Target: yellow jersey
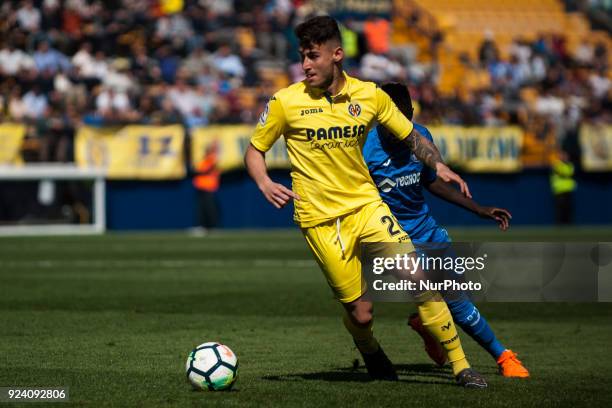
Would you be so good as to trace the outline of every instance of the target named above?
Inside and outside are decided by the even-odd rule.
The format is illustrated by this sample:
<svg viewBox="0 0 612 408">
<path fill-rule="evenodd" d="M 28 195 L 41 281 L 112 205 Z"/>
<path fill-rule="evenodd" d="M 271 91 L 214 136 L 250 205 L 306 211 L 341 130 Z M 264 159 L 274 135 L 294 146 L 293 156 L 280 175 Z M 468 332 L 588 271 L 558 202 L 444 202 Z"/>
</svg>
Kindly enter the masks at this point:
<svg viewBox="0 0 612 408">
<path fill-rule="evenodd" d="M 309 227 L 348 213 L 359 207 L 380 199 L 377 189 L 371 178 L 362 155 L 362 148 L 370 128 L 378 122 L 382 124 L 400 139 L 407 138 L 414 126 L 399 110 L 388 95 L 372 82 L 364 82 L 343 73 L 346 81 L 342 89 L 335 97 L 321 90 L 310 87 L 303 81 L 280 90 L 270 99 L 257 124 L 251 143 L 258 151 L 267 152 L 279 137 L 283 134 L 291 163 L 292 189 L 301 199 L 294 201 L 294 220 L 302 227 Z"/>
</svg>

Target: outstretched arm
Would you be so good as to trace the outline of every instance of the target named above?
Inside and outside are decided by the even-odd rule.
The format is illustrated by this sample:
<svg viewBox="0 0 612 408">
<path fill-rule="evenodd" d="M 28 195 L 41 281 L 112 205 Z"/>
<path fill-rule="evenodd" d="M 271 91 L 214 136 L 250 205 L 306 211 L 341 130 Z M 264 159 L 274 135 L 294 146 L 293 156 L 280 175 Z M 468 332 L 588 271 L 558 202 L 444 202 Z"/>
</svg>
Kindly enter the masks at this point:
<svg viewBox="0 0 612 408">
<path fill-rule="evenodd" d="M 482 206 L 469 197 L 467 197 L 452 186 L 438 177 L 426 187 L 431 193 L 445 200 L 446 201 L 459 206 L 478 215 L 479 217 L 495 220 L 498 224 L 500 229 L 505 232 L 509 227 L 510 220 L 512 217 L 510 212 L 502 208 Z"/>
<path fill-rule="evenodd" d="M 249 174 L 253 179 L 264 196 L 272 205 L 279 209 L 285 206 L 292 198 L 299 200 L 299 198 L 294 192 L 283 185 L 275 182 L 269 177 L 265 161 L 265 153 L 258 150 L 252 145 L 249 145 L 244 158 L 246 167 Z"/>
<path fill-rule="evenodd" d="M 429 167 L 435 170 L 439 178 L 440 178 L 445 182 L 453 182 L 459 185 L 461 192 L 468 198 L 472 197 L 466 182 L 458 175 L 449 168 L 444 162 L 439 151 L 431 141 L 422 135 L 414 128 L 405 140 L 412 151 L 419 160 Z"/>
</svg>

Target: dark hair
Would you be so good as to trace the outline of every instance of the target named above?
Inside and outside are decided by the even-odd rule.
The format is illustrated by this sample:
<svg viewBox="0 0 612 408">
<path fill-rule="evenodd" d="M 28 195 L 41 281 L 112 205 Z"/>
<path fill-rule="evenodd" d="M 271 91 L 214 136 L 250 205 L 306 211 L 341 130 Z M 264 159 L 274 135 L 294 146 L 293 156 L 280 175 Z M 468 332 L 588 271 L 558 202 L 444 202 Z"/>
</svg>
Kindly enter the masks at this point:
<svg viewBox="0 0 612 408">
<path fill-rule="evenodd" d="M 298 38 L 300 47 L 305 48 L 310 48 L 314 45 L 320 45 L 331 40 L 335 40 L 341 43 L 341 36 L 337 22 L 331 16 L 317 16 L 305 21 L 297 26 L 295 29 L 295 34 Z"/>
<path fill-rule="evenodd" d="M 410 94 L 406 85 L 399 83 L 386 83 L 381 86 L 381 88 L 384 92 L 388 94 L 399 109 L 408 119 L 412 120 L 413 116 L 413 108 Z"/>
</svg>

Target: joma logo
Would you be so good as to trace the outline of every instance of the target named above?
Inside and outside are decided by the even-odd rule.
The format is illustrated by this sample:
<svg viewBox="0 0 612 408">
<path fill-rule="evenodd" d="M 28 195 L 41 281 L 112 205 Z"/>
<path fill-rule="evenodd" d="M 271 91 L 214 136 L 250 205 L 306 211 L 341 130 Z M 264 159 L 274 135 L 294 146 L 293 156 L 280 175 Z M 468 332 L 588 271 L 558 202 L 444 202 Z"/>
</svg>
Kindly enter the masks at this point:
<svg viewBox="0 0 612 408">
<path fill-rule="evenodd" d="M 312 114 L 321 113 L 323 112 L 323 109 L 319 107 L 320 108 L 302 109 L 300 115 L 301 116 Z"/>
</svg>

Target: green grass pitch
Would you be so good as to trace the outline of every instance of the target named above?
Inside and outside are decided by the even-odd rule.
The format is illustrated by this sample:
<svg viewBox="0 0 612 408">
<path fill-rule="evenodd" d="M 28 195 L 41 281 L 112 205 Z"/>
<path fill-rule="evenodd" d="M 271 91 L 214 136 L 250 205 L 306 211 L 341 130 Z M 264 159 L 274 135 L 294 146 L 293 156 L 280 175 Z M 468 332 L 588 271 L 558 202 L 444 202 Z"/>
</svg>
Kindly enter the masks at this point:
<svg viewBox="0 0 612 408">
<path fill-rule="evenodd" d="M 405 318 L 414 305 L 376 304 L 375 333 L 399 370 L 400 382 L 370 382 L 363 367 L 352 369 L 352 361 L 358 356 L 340 321 L 340 310 L 297 230 L 262 232 L 219 232 L 200 239 L 177 233 L 117 234 L 96 237 L 0 238 L 0 386 L 70 386 L 70 406 L 103 406 L 418 406 L 447 407 L 468 406 L 603 406 L 611 400 L 612 369 L 611 364 L 612 304 L 480 304 L 482 310 L 503 343 L 518 353 L 533 375 L 529 380 L 504 379 L 497 374 L 494 361 L 467 336 L 462 334 L 463 345 L 474 367 L 486 375 L 490 385 L 488 390 L 466 390 L 456 387 L 449 368 L 434 368 L 423 351 L 420 339 L 406 327 Z M 232 392 L 193 392 L 185 379 L 184 363 L 191 348 L 205 341 L 220 341 L 230 346 L 240 358 L 239 378 Z M 455 240 L 608 241 L 611 235 L 609 228 L 517 229 L 504 235 L 493 230 L 450 230 Z"/>
</svg>

